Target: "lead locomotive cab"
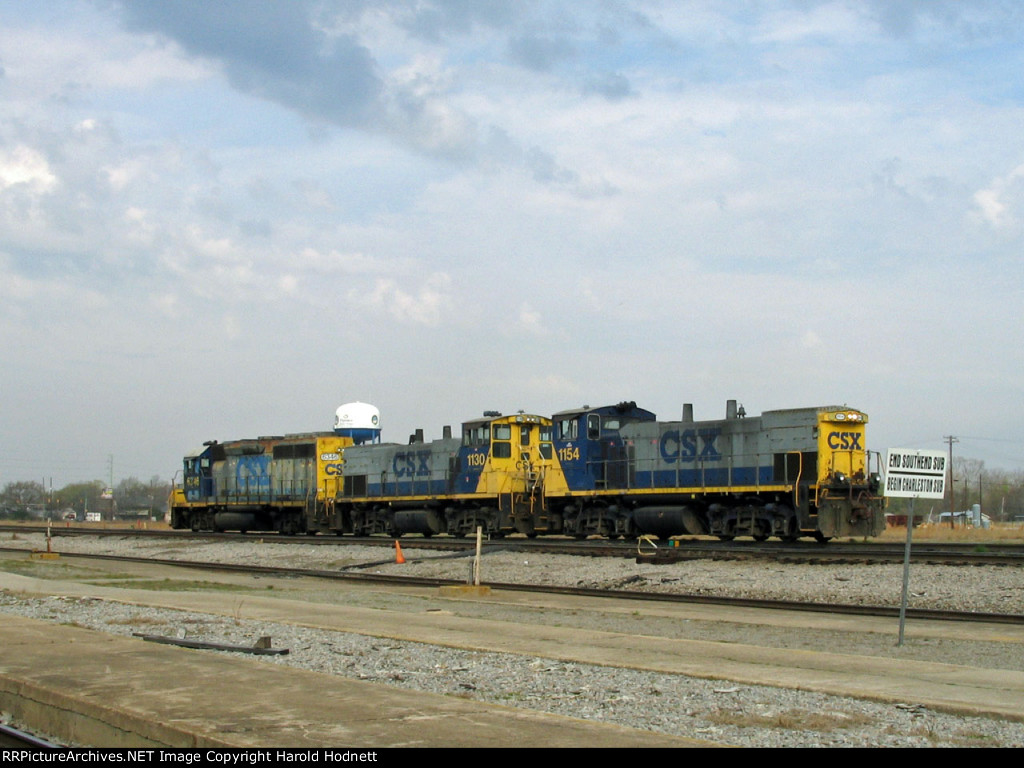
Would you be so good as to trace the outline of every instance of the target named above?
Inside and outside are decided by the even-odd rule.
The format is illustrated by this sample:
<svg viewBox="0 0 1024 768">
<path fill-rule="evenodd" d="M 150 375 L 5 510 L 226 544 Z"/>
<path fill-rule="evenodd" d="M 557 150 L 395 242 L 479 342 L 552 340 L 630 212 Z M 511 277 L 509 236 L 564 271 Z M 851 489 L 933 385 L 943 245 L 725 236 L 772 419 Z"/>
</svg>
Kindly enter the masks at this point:
<svg viewBox="0 0 1024 768">
<path fill-rule="evenodd" d="M 819 409 L 817 434 L 818 442 L 818 472 L 814 489 L 813 508 L 816 513 L 814 531 L 815 538 L 826 540 L 836 536 L 878 536 L 885 527 L 884 512 L 879 494 L 881 489 L 881 457 L 876 455 L 876 468 L 870 467 L 871 455 L 865 447 L 867 415 L 857 410 L 843 407 Z"/>
</svg>

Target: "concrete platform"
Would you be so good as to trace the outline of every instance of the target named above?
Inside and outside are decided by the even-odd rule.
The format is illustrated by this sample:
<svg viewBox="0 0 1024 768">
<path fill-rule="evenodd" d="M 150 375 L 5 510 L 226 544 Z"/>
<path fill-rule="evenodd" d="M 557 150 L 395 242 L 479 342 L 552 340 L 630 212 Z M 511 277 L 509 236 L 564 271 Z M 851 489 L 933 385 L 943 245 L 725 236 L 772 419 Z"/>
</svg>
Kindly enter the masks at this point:
<svg viewBox="0 0 1024 768">
<path fill-rule="evenodd" d="M 415 692 L 284 667 L 277 667 L 216 653 L 178 648 L 47 622 L 4 615 L 0 632 L 4 650 L 0 664 L 0 708 L 52 735 L 83 746 L 120 747 L 316 747 L 359 748 L 438 747 L 707 747 L 705 742 L 437 695 Z"/>
<path fill-rule="evenodd" d="M 412 692 L 201 651 L 176 648 L 76 628 L 0 615 L 0 706 L 69 741 L 96 746 L 171 746 L 308 747 L 707 746 L 702 742 L 454 698 Z M 518 607 L 634 616 L 636 602 L 495 591 L 486 596 L 442 596 L 435 591 L 413 611 L 402 611 L 385 590 L 373 607 L 353 604 L 356 591 L 376 592 L 372 587 L 327 588 L 332 603 L 299 598 L 326 598 L 322 581 L 288 580 L 288 595 L 267 592 L 265 584 L 246 575 L 217 575 L 219 583 L 260 588 L 244 594 L 244 617 L 480 651 L 494 651 L 616 667 L 627 658 L 632 668 L 755 684 L 765 684 L 896 703 L 909 702 L 948 712 L 1024 721 L 1024 671 L 857 654 L 858 637 L 865 633 L 896 636 L 892 620 L 871 617 L 760 611 L 695 605 L 645 604 L 644 616 L 662 619 L 771 625 L 776 631 L 798 634 L 817 628 L 844 639 L 834 647 L 796 650 L 728 642 L 592 630 L 549 624 L 519 623 L 509 632 L 510 612 L 504 620 L 456 615 L 458 606 L 473 603 L 505 611 Z M 24 594 L 93 598 L 237 617 L 240 604 L 221 593 L 145 590 L 86 583 L 76 570 L 45 579 L 0 572 L 0 588 Z M 908 634 L 917 641 L 998 642 L 1024 649 L 1024 626 L 916 622 Z M 151 578 L 180 577 L 182 569 L 146 566 Z M 407 590 L 422 597 L 421 587 Z"/>
</svg>

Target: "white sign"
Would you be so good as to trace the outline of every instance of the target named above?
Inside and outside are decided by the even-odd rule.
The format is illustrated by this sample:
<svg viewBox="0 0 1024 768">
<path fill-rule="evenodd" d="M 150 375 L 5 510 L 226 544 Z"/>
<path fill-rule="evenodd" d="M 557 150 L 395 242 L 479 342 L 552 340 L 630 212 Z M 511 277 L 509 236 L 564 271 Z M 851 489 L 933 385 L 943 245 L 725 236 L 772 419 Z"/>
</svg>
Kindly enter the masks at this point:
<svg viewBox="0 0 1024 768">
<path fill-rule="evenodd" d="M 886 497 L 944 499 L 947 464 L 947 456 L 940 451 L 925 451 L 909 449 L 890 449 L 887 454 L 884 493 Z"/>
</svg>

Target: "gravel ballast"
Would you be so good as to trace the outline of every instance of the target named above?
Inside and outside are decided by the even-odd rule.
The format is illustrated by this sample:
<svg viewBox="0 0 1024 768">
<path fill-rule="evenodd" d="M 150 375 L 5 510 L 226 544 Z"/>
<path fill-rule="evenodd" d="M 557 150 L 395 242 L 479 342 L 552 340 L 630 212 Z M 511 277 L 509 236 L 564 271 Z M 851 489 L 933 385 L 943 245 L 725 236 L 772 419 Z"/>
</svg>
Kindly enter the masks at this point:
<svg viewBox="0 0 1024 768">
<path fill-rule="evenodd" d="M 802 691 L 494 653 L 475 652 L 232 617 L 164 610 L 92 598 L 59 598 L 0 592 L 0 611 L 123 635 L 137 633 L 176 635 L 186 628 L 189 638 L 247 646 L 264 634 L 273 637 L 275 647 L 289 647 L 288 656 L 252 657 L 252 663 L 283 664 L 395 686 L 538 710 L 740 746 L 1024 746 L 1024 723 L 934 712 L 911 701 L 887 704 Z M 690 561 L 667 566 L 638 565 L 630 559 L 612 560 L 504 551 L 484 556 L 484 580 L 748 596 L 884 605 L 897 605 L 902 581 L 901 565 L 784 565 L 735 561 Z M 388 549 L 354 546 L 262 545 L 258 541 L 181 543 L 111 537 L 54 539 L 60 551 L 142 555 L 170 559 L 338 569 L 373 562 L 372 571 L 464 579 L 470 561 L 406 548 L 406 564 L 391 563 Z M 1024 578 L 1017 568 L 918 566 L 913 571 L 911 606 L 1019 614 L 1024 603 Z M 896 648 L 892 637 L 875 637 L 875 647 L 857 646 L 860 654 L 932 659 L 939 652 L 942 661 L 1021 670 L 1020 644 L 990 643 Z M 794 638 L 763 628 L 691 622 L 686 636 L 789 647 Z M 530 621 L 555 621 L 619 632 L 610 616 L 544 617 L 533 614 Z M 43 537 L 21 535 L 3 545 L 45 550 Z M 644 632 L 678 631 L 651 621 Z M 814 641 L 801 632 L 801 646 Z M 500 609 L 480 606 L 481 613 Z"/>
</svg>

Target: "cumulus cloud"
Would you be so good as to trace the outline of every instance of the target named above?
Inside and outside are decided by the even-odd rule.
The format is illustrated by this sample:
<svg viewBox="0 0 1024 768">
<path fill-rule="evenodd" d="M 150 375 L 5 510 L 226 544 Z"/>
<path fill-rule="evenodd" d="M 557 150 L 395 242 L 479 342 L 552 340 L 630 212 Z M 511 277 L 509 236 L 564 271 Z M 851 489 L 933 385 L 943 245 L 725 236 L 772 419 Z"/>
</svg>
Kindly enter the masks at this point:
<svg viewBox="0 0 1024 768">
<path fill-rule="evenodd" d="M 46 158 L 39 152 L 27 146 L 17 146 L 10 150 L 0 150 L 0 190 L 20 185 L 32 192 L 40 194 L 52 191 L 58 185 L 58 179 L 51 170 Z"/>
<path fill-rule="evenodd" d="M 377 312 L 387 314 L 400 323 L 430 326 L 437 326 L 450 310 L 452 302 L 451 291 L 451 280 L 447 274 L 440 273 L 429 276 L 417 289 L 408 289 L 402 286 L 395 279 L 378 279 L 370 290 L 364 293 L 357 290 L 349 290 L 348 298 L 352 305 L 365 307 Z"/>
<path fill-rule="evenodd" d="M 546 334 L 542 316 L 528 301 L 521 305 L 519 310 L 518 321 L 515 326 L 516 330 L 528 333 L 532 335 L 542 335 Z"/>
<path fill-rule="evenodd" d="M 539 35 L 519 35 L 510 39 L 508 46 L 511 59 L 522 66 L 537 71 L 549 71 L 561 62 L 572 58 L 575 52 L 574 45 L 567 38 Z"/>
<path fill-rule="evenodd" d="M 1018 215 L 1024 202 L 1024 163 L 1005 176 L 993 180 L 989 187 L 976 191 L 973 197 L 983 219 L 994 228 L 999 229 L 1015 226 L 1018 221 Z"/>
<path fill-rule="evenodd" d="M 277 101 L 309 117 L 343 125 L 364 124 L 383 88 L 373 55 L 351 35 L 328 36 L 313 24 L 319 4 L 302 0 L 283 3 L 260 0 L 221 0 L 211 3 L 200 0 L 183 0 L 175 3 L 122 3 L 123 14 L 129 28 L 166 35 L 190 52 L 220 63 L 232 84 L 241 91 L 256 97 Z"/>
</svg>

